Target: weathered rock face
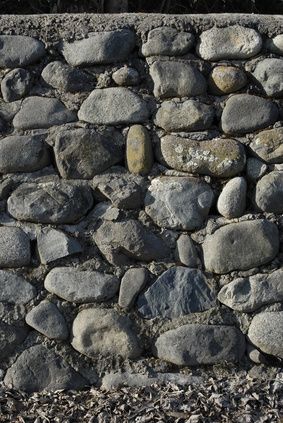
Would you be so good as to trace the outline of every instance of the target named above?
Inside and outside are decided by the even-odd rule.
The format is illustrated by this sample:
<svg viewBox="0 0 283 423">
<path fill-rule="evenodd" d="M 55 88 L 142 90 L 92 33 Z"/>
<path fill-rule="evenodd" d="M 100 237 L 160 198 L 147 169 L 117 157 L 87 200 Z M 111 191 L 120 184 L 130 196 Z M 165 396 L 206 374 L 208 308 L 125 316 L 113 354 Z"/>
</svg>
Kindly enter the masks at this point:
<svg viewBox="0 0 283 423">
<path fill-rule="evenodd" d="M 139 72 L 135 69 L 130 67 L 125 66 L 112 73 L 112 78 L 117 85 L 122 86 L 135 86 L 139 84 L 140 80 Z"/>
<path fill-rule="evenodd" d="M 232 93 L 237 91 L 245 87 L 248 81 L 247 77 L 245 73 L 242 69 L 231 66 L 216 66 L 210 74 L 208 82 L 209 84 L 209 89 L 212 94 L 219 95 L 223 95 Z"/>
<path fill-rule="evenodd" d="M 171 56 L 175 56 L 186 54 L 192 47 L 194 42 L 194 38 L 193 34 L 186 32 L 179 32 L 177 29 L 168 27 L 160 27 L 149 31 L 147 42 L 142 45 L 142 54 L 147 57 L 148 56 L 156 56 L 160 55 Z"/>
<path fill-rule="evenodd" d="M 174 229 L 178 229 L 193 230 L 202 226 L 208 214 L 213 201 L 213 192 L 208 184 L 195 178 L 185 177 L 161 177 L 153 179 L 145 198 L 145 211 L 153 220 L 158 226 Z"/>
<path fill-rule="evenodd" d="M 4 381 L 7 386 L 30 393 L 36 391 L 55 391 L 61 389 L 78 389 L 87 385 L 86 380 L 72 368 L 68 365 L 56 354 L 42 345 L 36 345 L 26 350 L 19 356 L 14 364 L 7 371 Z"/>
<path fill-rule="evenodd" d="M 194 100 L 188 100 L 184 102 L 168 101 L 163 102 L 156 115 L 155 122 L 156 120 L 156 125 L 168 131 L 184 131 L 188 130 L 192 131 L 203 130 L 207 129 L 211 126 L 214 119 L 214 107 Z"/>
<path fill-rule="evenodd" d="M 91 358 L 95 357 L 99 354 L 106 355 L 122 356 L 124 358 L 136 358 L 140 355 L 141 351 L 136 334 L 133 331 L 131 327 L 131 321 L 128 317 L 120 315 L 115 310 L 89 308 L 81 311 L 77 316 L 74 321 L 72 330 L 73 334 L 72 346 L 81 353 Z"/>
<path fill-rule="evenodd" d="M 272 96 L 276 98 L 280 98 L 283 93 L 283 59 L 269 58 L 271 59 L 265 59 L 259 62 L 254 70 L 253 75 L 256 79 L 263 89 L 267 96 Z"/>
<path fill-rule="evenodd" d="M 197 141 L 172 135 L 164 136 L 160 141 L 160 145 L 158 153 L 162 162 L 172 168 L 178 170 L 195 174 L 209 175 L 217 177 L 231 177 L 236 175 L 242 171 L 245 165 L 245 152 L 243 146 L 235 140 L 231 139 L 216 139 L 204 141 Z"/>
<path fill-rule="evenodd" d="M 104 64 L 113 63 L 125 60 L 134 48 L 135 44 L 135 35 L 132 31 L 125 29 L 121 30 L 89 33 L 89 38 L 73 42 L 74 43 L 63 42 L 60 49 L 64 57 L 69 64 L 73 66 L 77 66 L 99 64 Z"/>
<path fill-rule="evenodd" d="M 257 134 L 252 141 L 249 146 L 252 151 L 254 155 L 268 163 L 283 163 L 283 146 L 282 142 L 283 138 L 283 127 L 274 129 L 263 131 Z"/>
<path fill-rule="evenodd" d="M 89 211 L 93 204 L 92 194 L 90 188 L 86 186 L 80 186 L 65 182 L 51 182 L 38 184 L 33 183 L 27 184 L 23 184 L 12 193 L 8 200 L 8 211 L 14 218 L 31 222 L 60 224 L 61 223 L 73 223 L 80 219 Z"/>
<path fill-rule="evenodd" d="M 245 178 L 241 177 L 237 177 L 230 180 L 224 187 L 218 199 L 217 203 L 217 207 L 220 214 L 229 219 L 239 217 L 244 213 L 246 205 L 246 200 L 247 184 Z"/>
<path fill-rule="evenodd" d="M 273 124 L 278 119 L 278 108 L 273 101 L 252 95 L 246 94 L 238 94 L 229 98 L 223 111 L 221 121 L 222 128 L 225 133 L 233 135 L 251 132 L 261 129 Z"/>
<path fill-rule="evenodd" d="M 146 121 L 149 115 L 146 103 L 142 98 L 127 88 L 123 87 L 111 87 L 113 88 L 97 89 L 93 90 L 87 99 L 83 103 L 78 113 L 78 116 L 80 120 L 99 125 L 115 125 L 137 123 Z"/>
<path fill-rule="evenodd" d="M 173 364 L 193 366 L 201 364 L 215 364 L 223 361 L 234 362 L 238 362 L 244 354 L 245 346 L 245 340 L 243 334 L 236 328 L 232 326 L 201 325 L 199 324 L 188 324 L 162 334 L 157 340 L 155 345 L 158 357 Z"/>
<path fill-rule="evenodd" d="M 197 47 L 197 51 L 201 58 L 205 60 L 217 61 L 224 59 L 246 59 L 255 56 L 260 50 L 262 46 L 262 38 L 255 30 L 238 25 L 234 25 L 226 28 L 213 28 L 202 33 Z"/>
<path fill-rule="evenodd" d="M 51 270 L 51 271 L 47 276 L 44 283 L 46 289 L 50 292 L 64 299 L 64 300 L 76 303 L 84 303 L 105 301 L 113 297 L 118 292 L 120 281 L 115 276 L 95 271 L 82 271 L 69 267 L 59 267 Z"/>
<path fill-rule="evenodd" d="M 26 36 L 14 35 L 0 35 L 0 68 L 15 68 L 21 66 L 25 66 L 35 62 L 42 58 L 45 54 L 44 44 L 40 41 L 34 38 Z"/>
<path fill-rule="evenodd" d="M 216 273 L 224 274 L 234 270 L 244 270 L 259 266 L 269 262 L 277 255 L 279 246 L 278 230 L 275 224 L 265 220 L 255 220 L 229 224 L 217 230 L 214 234 L 207 236 L 203 245 L 204 262 L 206 270 Z"/>
<path fill-rule="evenodd" d="M 36 296 L 36 288 L 28 282 L 22 277 L 14 273 L 4 270 L 0 270 L 0 302 L 5 302 L 15 304 L 25 304 L 29 302 L 33 298 Z"/>
<path fill-rule="evenodd" d="M 258 182 L 256 186 L 255 195 L 255 203 L 258 208 L 266 212 L 273 213 L 283 213 L 283 172 L 271 172 L 261 178 Z"/>
<path fill-rule="evenodd" d="M 10 102 L 18 100 L 25 96 L 29 90 L 31 83 L 31 75 L 27 70 L 20 68 L 11 71 L 2 79 L 1 84 L 1 90 L 3 98 L 6 102 Z"/>
<path fill-rule="evenodd" d="M 96 131 L 83 128 L 61 131 L 57 134 L 54 149 L 57 166 L 60 173 L 63 178 L 72 179 L 90 179 L 96 174 L 104 171 L 113 165 L 119 162 L 123 159 L 123 148 L 124 142 L 123 138 L 119 132 L 113 129 L 101 133 Z"/>
<path fill-rule="evenodd" d="M 177 97 L 194 96 L 205 94 L 206 90 L 206 80 L 199 70 L 193 66 L 186 63 L 179 62 L 157 61 L 150 68 L 150 74 L 154 83 L 154 94 L 156 97 L 163 98 Z M 179 78 L 175 78 L 177 74 Z"/>
<path fill-rule="evenodd" d="M 260 160 L 256 159 L 257 158 L 250 157 L 249 159 L 248 157 L 246 169 L 247 179 L 252 181 L 255 182 L 263 176 L 266 172 L 268 168 L 266 164 Z"/>
<path fill-rule="evenodd" d="M 184 267 L 178 266 L 170 269 L 163 273 L 147 291 L 139 296 L 137 304 L 140 314 L 145 318 L 151 319 L 156 317 L 171 318 L 176 318 L 188 314 L 203 311 L 215 306 L 215 295 L 212 289 L 207 282 L 204 275 L 200 270 L 194 269 L 188 269 Z"/>
<path fill-rule="evenodd" d="M 11 354 L 17 346 L 23 342 L 27 335 L 27 330 L 25 329 L 26 328 L 9 325 L 3 322 L 0 322 L 0 359 L 3 359 Z"/>
<path fill-rule="evenodd" d="M 251 342 L 264 353 L 273 355 L 282 359 L 283 357 L 283 312 L 264 312 L 256 315 L 253 319 L 249 327 L 248 336 Z"/>
<path fill-rule="evenodd" d="M 70 66 L 59 61 L 55 61 L 48 64 L 43 70 L 41 75 L 44 81 L 48 84 L 57 89 L 62 91 L 67 92 L 87 91 L 92 89 L 94 85 L 94 78 L 92 78 L 87 74 L 78 69 L 75 69 Z"/>
<path fill-rule="evenodd" d="M 24 231 L 19 228 L 13 227 L 0 227 L 0 267 L 6 268 L 10 267 L 12 268 L 16 267 L 20 267 L 29 265 L 31 257 L 30 244 L 29 238 Z"/>
<path fill-rule="evenodd" d="M 134 125 L 130 127 L 127 135 L 126 148 L 126 159 L 128 168 L 130 172 L 136 174 L 145 175 L 149 173 L 152 167 L 154 161 L 152 148 L 150 136 L 147 129 L 141 125 Z"/>
<path fill-rule="evenodd" d="M 42 264 L 47 264 L 54 261 L 58 260 L 58 259 L 82 252 L 82 248 L 78 240 L 65 234 L 64 232 L 53 229 L 50 229 L 40 234 L 37 238 L 37 246 L 40 259 Z"/>
<path fill-rule="evenodd" d="M 245 312 L 252 312 L 264 305 L 282 301 L 283 299 L 283 288 L 282 284 L 283 270 L 281 269 L 275 271 L 269 275 L 263 274 L 259 274 L 246 278 L 242 278 L 236 279 L 232 282 L 224 286 L 220 291 L 218 295 L 219 301 L 234 310 Z"/>
<path fill-rule="evenodd" d="M 128 264 L 135 260 L 147 262 L 164 258 L 169 255 L 169 249 L 162 239 L 146 228 L 138 221 L 132 219 L 120 222 L 104 222 L 95 233 L 94 239 L 99 249 L 109 262 L 115 265 L 119 265 Z"/>
</svg>

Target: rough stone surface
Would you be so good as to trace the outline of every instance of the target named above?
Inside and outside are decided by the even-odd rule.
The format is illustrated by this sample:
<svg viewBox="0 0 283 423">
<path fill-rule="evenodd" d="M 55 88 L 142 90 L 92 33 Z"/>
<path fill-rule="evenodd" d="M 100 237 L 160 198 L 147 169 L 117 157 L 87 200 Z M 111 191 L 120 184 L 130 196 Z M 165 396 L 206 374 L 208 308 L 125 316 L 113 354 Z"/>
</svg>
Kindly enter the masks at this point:
<svg viewBox="0 0 283 423">
<path fill-rule="evenodd" d="M 149 31 L 147 42 L 142 45 L 142 54 L 147 57 L 148 56 L 156 56 L 160 55 L 171 56 L 177 56 L 186 54 L 192 47 L 194 43 L 194 38 L 193 34 L 186 32 L 181 32 L 174 28 L 166 27 L 160 27 Z"/>
<path fill-rule="evenodd" d="M 30 242 L 29 238 L 24 231 L 19 228 L 13 227 L 0 227 L 0 267 L 6 268 L 7 267 L 15 268 L 29 265 L 31 257 Z"/>
<path fill-rule="evenodd" d="M 59 259 L 65 257 L 82 252 L 82 247 L 78 240 L 68 235 L 61 231 L 54 229 L 50 229 L 39 234 L 37 238 L 37 246 L 40 259 L 41 263 L 46 264 L 50 263 Z"/>
<path fill-rule="evenodd" d="M 253 319 L 249 327 L 248 336 L 251 342 L 264 353 L 276 356 L 282 359 L 283 357 L 283 312 L 264 312 L 256 315 Z"/>
<path fill-rule="evenodd" d="M 94 239 L 99 249 L 109 262 L 115 265 L 129 264 L 134 260 L 149 262 L 153 260 L 158 260 L 166 257 L 169 253 L 168 247 L 161 238 L 143 226 L 140 222 L 133 219 L 126 220 L 128 221 L 114 222 L 105 222 L 99 227 L 94 236 Z"/>
<path fill-rule="evenodd" d="M 263 211 L 271 213 L 276 213 L 278 214 L 283 212 L 283 172 L 274 171 L 262 177 L 257 183 L 255 193 L 255 203 L 258 208 Z"/>
<path fill-rule="evenodd" d="M 7 371 L 4 381 L 5 385 L 9 386 L 15 389 L 31 393 L 37 391 L 54 391 L 62 389 L 79 389 L 87 385 L 86 380 L 72 368 L 60 357 L 53 352 L 42 345 L 36 345 L 22 352 L 13 365 Z"/>
<path fill-rule="evenodd" d="M 134 125 L 130 127 L 127 135 L 126 148 L 126 156 L 127 166 L 129 171 L 134 174 L 147 175 L 150 171 L 152 167 L 154 161 L 151 141 L 150 136 L 148 130 L 144 126 L 140 125 Z"/>
<path fill-rule="evenodd" d="M 159 177 L 152 180 L 152 181 L 145 198 L 145 211 L 153 220 L 158 226 L 174 229 L 178 229 L 193 230 L 199 228 L 203 225 L 208 214 L 213 201 L 213 192 L 208 184 L 196 178 L 188 177 Z"/>
<path fill-rule="evenodd" d="M 247 159 L 246 172 L 246 174 L 248 179 L 254 182 L 261 178 L 266 172 L 268 168 L 266 164 L 262 162 L 262 161 L 252 157 L 251 157 Z"/>
<path fill-rule="evenodd" d="M 230 66 L 216 66 L 212 71 L 209 76 L 208 83 L 210 92 L 215 95 L 223 95 L 232 93 L 237 91 L 241 89 L 246 86 L 248 81 L 247 77 L 245 73 L 242 69 L 236 67 Z"/>
<path fill-rule="evenodd" d="M 201 141 L 170 135 L 161 138 L 159 155 L 162 162 L 172 168 L 177 170 L 195 174 L 210 175 L 216 177 L 231 177 L 236 175 L 242 171 L 245 165 L 245 151 L 242 145 L 234 139 L 216 139 Z"/>
<path fill-rule="evenodd" d="M 210 128 L 214 119 L 214 107 L 194 100 L 188 100 L 183 102 L 171 101 L 164 101 L 158 110 L 155 119 L 156 125 L 168 131 L 198 131 Z"/>
<path fill-rule="evenodd" d="M 13 124 L 16 129 L 25 129 L 48 128 L 55 125 L 59 125 L 77 120 L 75 113 L 69 110 L 56 98 L 52 98 L 32 96 L 23 100 L 20 111 L 16 115 L 13 120 Z"/>
<path fill-rule="evenodd" d="M 245 94 L 236 94 L 228 99 L 223 111 L 221 119 L 221 125 L 224 132 L 228 134 L 242 134 L 255 131 L 272 125 L 278 119 L 278 107 L 270 100 L 253 95 Z"/>
<path fill-rule="evenodd" d="M 198 256 L 197 250 L 190 236 L 186 234 L 182 234 L 178 239 L 176 245 L 176 250 L 175 254 L 176 256 L 176 260 L 187 266 L 191 268 L 198 268 L 200 265 L 200 260 Z"/>
<path fill-rule="evenodd" d="M 268 130 L 260 132 L 257 134 L 249 145 L 250 148 L 255 156 L 270 164 L 277 163 L 283 163 L 283 128 L 276 128 L 274 129 Z"/>
<path fill-rule="evenodd" d="M 244 213 L 246 206 L 247 183 L 244 177 L 235 177 L 227 182 L 218 198 L 217 204 L 217 208 L 220 214 L 229 219 L 240 217 Z"/>
<path fill-rule="evenodd" d="M 89 187 L 76 185 L 65 182 L 50 182 L 41 184 L 31 183 L 25 183 L 21 185 L 12 193 L 7 202 L 8 211 L 15 219 L 32 222 L 43 223 L 52 223 L 56 224 L 65 223 L 73 223 L 79 220 L 89 211 L 93 204 L 93 199 L 91 191 Z"/>
<path fill-rule="evenodd" d="M 203 32 L 200 37 L 197 47 L 197 51 L 201 58 L 205 60 L 216 61 L 226 59 L 247 59 L 256 55 L 261 50 L 262 44 L 262 39 L 259 33 L 253 29 L 244 27 L 239 25 L 234 25 L 223 28 L 213 28 Z"/>
<path fill-rule="evenodd" d="M 245 346 L 245 339 L 242 333 L 236 328 L 232 326 L 203 325 L 197 324 L 188 324 L 173 330 L 168 331 L 160 335 L 156 342 L 156 348 L 157 356 L 162 359 L 178 365 L 184 365 L 215 364 L 225 361 L 232 362 L 238 362 L 244 354 Z"/>
<path fill-rule="evenodd" d="M 203 311 L 215 306 L 215 295 L 212 289 L 207 282 L 203 273 L 199 270 L 176 266 L 166 271 L 149 287 L 145 293 L 140 295 L 137 302 L 138 310 L 143 317 L 151 319 L 156 317 L 169 318 L 177 318 L 184 315 Z"/>
<path fill-rule="evenodd" d="M 66 92 L 88 91 L 94 87 L 94 78 L 79 69 L 75 69 L 70 66 L 59 61 L 55 61 L 48 64 L 43 70 L 41 75 L 44 81 L 51 86 L 61 91 Z"/>
<path fill-rule="evenodd" d="M 79 119 L 91 123 L 99 125 L 113 125 L 137 123 L 146 121 L 149 115 L 146 103 L 141 97 L 127 88 L 123 87 L 110 87 L 112 88 L 97 89 L 93 90 L 87 99 L 83 103 L 78 113 Z"/>
<path fill-rule="evenodd" d="M 54 304 L 49 301 L 43 301 L 35 307 L 27 314 L 25 319 L 27 324 L 50 339 L 65 340 L 68 338 L 68 330 L 65 319 L 55 304 Z"/>
<path fill-rule="evenodd" d="M 131 268 L 127 270 L 122 279 L 120 289 L 118 302 L 119 306 L 125 309 L 129 310 L 133 305 L 139 292 L 143 289 L 146 284 L 149 277 L 148 269 L 144 268 Z"/>
<path fill-rule="evenodd" d="M 246 278 L 239 278 L 222 287 L 218 295 L 219 301 L 234 310 L 247 313 L 255 311 L 263 305 L 283 301 L 283 286 L 282 282 L 283 276 L 283 270 L 280 269 L 270 274 L 259 274 Z"/>
<path fill-rule="evenodd" d="M 9 325 L 3 322 L 0 322 L 0 359 L 3 359 L 13 353 L 16 347 L 23 342 L 27 335 L 27 330 L 25 329 L 26 328 Z"/>
<path fill-rule="evenodd" d="M 89 308 L 79 312 L 73 323 L 73 335 L 72 346 L 81 353 L 91 358 L 95 357 L 99 354 L 106 355 L 120 356 L 124 358 L 129 358 L 133 359 L 138 357 L 141 352 L 137 337 L 132 328 L 132 322 L 128 317 L 120 315 L 115 310 Z"/>
<path fill-rule="evenodd" d="M 259 62 L 254 70 L 253 75 L 256 79 L 263 89 L 267 96 L 278 98 L 282 97 L 283 93 L 283 59 L 272 58 L 268 58 Z"/>
<path fill-rule="evenodd" d="M 81 271 L 72 267 L 58 267 L 51 270 L 46 277 L 44 284 L 45 288 L 50 292 L 68 301 L 76 303 L 85 303 L 106 301 L 114 296 L 118 291 L 120 282 L 118 278 L 112 275 L 103 273 L 96 271 Z"/>
<path fill-rule="evenodd" d="M 206 90 L 206 80 L 199 70 L 195 67 L 187 63 L 168 61 L 156 61 L 150 68 L 150 74 L 154 83 L 154 93 L 155 97 L 164 98 L 176 97 L 195 96 L 205 94 Z M 179 78 L 175 78 L 177 74 Z"/>
<path fill-rule="evenodd" d="M 6 173 L 25 172 L 34 172 L 46 166 L 50 163 L 50 157 L 47 146 L 42 136 L 38 135 L 28 135 L 24 136 L 16 135 L 11 135 L 0 140 L 0 172 L 6 174 Z"/>
<path fill-rule="evenodd" d="M 125 66 L 112 73 L 112 78 L 117 85 L 122 86 L 135 86 L 139 84 L 140 80 L 139 72 L 135 69 L 130 67 Z"/>
<path fill-rule="evenodd" d="M 276 225 L 266 220 L 255 220 L 253 221 L 246 221 L 238 223 L 233 223 L 220 228 L 211 235 L 207 236 L 203 244 L 204 263 L 207 270 L 216 273 L 224 274 L 236 270 L 244 270 L 259 266 L 268 263 L 277 255 L 279 246 L 278 230 Z"/>
<path fill-rule="evenodd" d="M 56 163 L 61 176 L 68 179 L 91 179 L 94 175 L 104 171 L 113 165 L 121 161 L 124 155 L 123 151 L 124 139 L 118 131 L 112 129 L 99 132 L 92 129 L 78 128 L 79 129 L 65 130 L 61 131 L 56 135 L 55 148 L 54 148 Z"/>
<path fill-rule="evenodd" d="M 40 41 L 34 38 L 26 36 L 14 35 L 0 35 L 0 68 L 16 68 L 20 66 L 25 66 L 33 63 L 39 60 L 45 55 L 45 51 L 44 44 Z"/>
<path fill-rule="evenodd" d="M 5 302 L 15 304 L 25 304 L 35 297 L 37 292 L 35 287 L 25 280 L 22 276 L 18 276 L 17 274 L 4 270 L 0 270 L 0 302 Z"/>
<path fill-rule="evenodd" d="M 65 59 L 70 65 L 75 66 L 115 63 L 127 59 L 135 45 L 135 35 L 132 31 L 125 29 L 120 30 L 89 33 L 87 38 L 71 43 L 63 42 L 60 49 Z"/>
<path fill-rule="evenodd" d="M 31 77 L 30 73 L 26 70 L 21 68 L 18 68 L 11 71 L 2 79 L 1 84 L 1 90 L 3 98 L 6 102 L 12 102 L 20 99 L 26 95 L 31 85 Z"/>
<path fill-rule="evenodd" d="M 274 37 L 274 38 L 267 40 L 267 46 L 270 51 L 274 53 L 279 55 L 283 55 L 283 34 L 279 34 Z"/>
</svg>

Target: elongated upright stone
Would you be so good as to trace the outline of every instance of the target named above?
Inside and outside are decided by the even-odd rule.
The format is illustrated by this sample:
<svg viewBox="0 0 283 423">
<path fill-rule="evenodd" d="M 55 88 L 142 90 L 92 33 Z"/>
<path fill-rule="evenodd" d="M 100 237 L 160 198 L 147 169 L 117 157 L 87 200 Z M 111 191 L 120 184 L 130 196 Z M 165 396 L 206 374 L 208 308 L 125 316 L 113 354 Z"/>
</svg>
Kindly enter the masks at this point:
<svg viewBox="0 0 283 423">
<path fill-rule="evenodd" d="M 153 154 L 151 140 L 148 131 L 144 126 L 140 125 L 134 125 L 130 127 L 127 135 L 126 148 L 126 156 L 127 164 L 128 168 L 131 173 L 136 174 L 145 175 L 149 173 L 152 167 L 153 163 Z"/>
</svg>

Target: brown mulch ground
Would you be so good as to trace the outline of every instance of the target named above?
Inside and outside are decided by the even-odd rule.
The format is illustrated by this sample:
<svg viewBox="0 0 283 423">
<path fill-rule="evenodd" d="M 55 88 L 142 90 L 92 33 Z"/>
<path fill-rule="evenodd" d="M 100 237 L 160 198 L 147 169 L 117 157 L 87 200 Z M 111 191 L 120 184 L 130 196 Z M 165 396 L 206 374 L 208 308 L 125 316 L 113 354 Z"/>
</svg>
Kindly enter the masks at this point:
<svg viewBox="0 0 283 423">
<path fill-rule="evenodd" d="M 251 379 L 245 375 L 219 379 L 213 378 L 206 379 L 200 386 L 178 386 L 170 384 L 165 386 L 152 385 L 151 387 L 139 388 L 122 388 L 116 391 L 106 392 L 94 388 L 78 392 L 70 391 L 66 392 L 58 391 L 54 393 L 37 393 L 29 395 L 12 390 L 0 389 L 0 422 L 27 423 L 31 422 L 36 423 L 78 423 L 82 422 L 93 423 L 124 423 L 129 422 L 138 423 L 153 422 L 166 423 L 174 422 L 183 423 L 264 423 L 283 423 L 283 374 L 278 374 L 276 378 L 270 381 Z"/>
</svg>

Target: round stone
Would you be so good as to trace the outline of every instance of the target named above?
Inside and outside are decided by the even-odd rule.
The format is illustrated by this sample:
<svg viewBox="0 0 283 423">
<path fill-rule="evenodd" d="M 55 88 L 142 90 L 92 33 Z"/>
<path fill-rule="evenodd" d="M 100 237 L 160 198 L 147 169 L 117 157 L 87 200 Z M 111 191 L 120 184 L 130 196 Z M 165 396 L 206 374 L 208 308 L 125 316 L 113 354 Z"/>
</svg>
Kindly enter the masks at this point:
<svg viewBox="0 0 283 423">
<path fill-rule="evenodd" d="M 251 342 L 264 353 L 276 356 L 283 359 L 283 311 L 277 312 L 265 312 L 257 314 L 253 319 L 249 327 L 248 336 Z"/>
<path fill-rule="evenodd" d="M 134 86 L 139 84 L 140 79 L 138 71 L 136 69 L 125 66 L 116 71 L 112 74 L 112 78 L 117 85 L 122 86 Z"/>
<path fill-rule="evenodd" d="M 272 164 L 283 163 L 283 128 L 276 128 L 268 130 L 261 132 L 256 135 L 250 144 L 249 147 L 254 155 L 266 162 Z"/>
<path fill-rule="evenodd" d="M 230 180 L 224 187 L 218 199 L 217 203 L 217 207 L 220 214 L 229 219 L 240 217 L 244 213 L 246 205 L 246 200 L 247 184 L 244 177 L 237 177 Z"/>
<path fill-rule="evenodd" d="M 212 71 L 209 77 L 209 89 L 212 94 L 219 95 L 223 95 L 227 94 L 232 93 L 239 90 L 244 87 L 247 83 L 247 76 L 243 70 L 232 66 L 216 66 Z"/>
<path fill-rule="evenodd" d="M 259 62 L 254 70 L 253 75 L 259 83 L 268 97 L 281 98 L 283 93 L 283 59 L 272 58 L 268 58 Z"/>
<path fill-rule="evenodd" d="M 257 207 L 261 210 L 265 212 L 274 213 L 279 214 L 283 212 L 283 172 L 274 171 L 262 177 L 258 182 L 256 186 L 255 195 L 255 202 Z"/>
</svg>

